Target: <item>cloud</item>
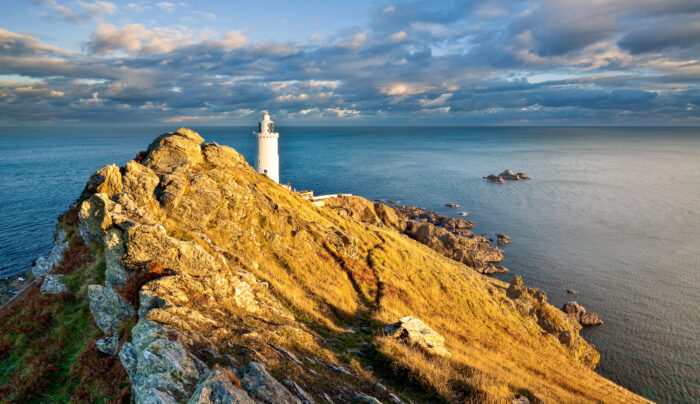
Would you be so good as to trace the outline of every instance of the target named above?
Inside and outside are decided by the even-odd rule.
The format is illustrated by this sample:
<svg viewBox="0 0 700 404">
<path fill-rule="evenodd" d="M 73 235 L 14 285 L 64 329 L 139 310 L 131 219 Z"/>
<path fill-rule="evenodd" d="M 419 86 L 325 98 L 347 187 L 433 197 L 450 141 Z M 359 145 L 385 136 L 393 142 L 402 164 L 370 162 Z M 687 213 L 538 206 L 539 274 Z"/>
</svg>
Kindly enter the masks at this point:
<svg viewBox="0 0 700 404">
<path fill-rule="evenodd" d="M 114 14 L 118 7 L 112 2 L 96 0 L 97 1 L 87 1 L 77 0 L 71 3 L 72 8 L 55 0 L 40 0 L 39 3 L 44 5 L 61 16 L 66 21 L 78 23 L 94 20 L 104 15 Z"/>
<path fill-rule="evenodd" d="M 186 25 L 159 26 L 156 21 L 123 24 L 127 12 L 159 11 L 154 2 L 132 2 L 118 10 L 119 19 L 96 22 L 80 53 L 56 47 L 52 38 L 0 29 L 0 122 L 79 121 L 151 122 L 184 123 L 188 122 L 249 123 L 251 114 L 266 108 L 302 122 L 332 122 L 347 118 L 358 122 L 484 124 L 512 122 L 540 124 L 645 123 L 699 124 L 700 64 L 697 37 L 698 7 L 692 1 L 614 0 L 535 0 L 526 3 L 497 0 L 482 2 L 431 1 L 419 0 L 369 8 L 366 22 L 317 34 L 306 40 L 257 40 L 246 35 L 256 27 L 237 27 L 227 32 L 215 32 L 212 24 L 200 18 Z M 67 0 L 60 3 L 76 10 L 82 6 Z"/>
</svg>

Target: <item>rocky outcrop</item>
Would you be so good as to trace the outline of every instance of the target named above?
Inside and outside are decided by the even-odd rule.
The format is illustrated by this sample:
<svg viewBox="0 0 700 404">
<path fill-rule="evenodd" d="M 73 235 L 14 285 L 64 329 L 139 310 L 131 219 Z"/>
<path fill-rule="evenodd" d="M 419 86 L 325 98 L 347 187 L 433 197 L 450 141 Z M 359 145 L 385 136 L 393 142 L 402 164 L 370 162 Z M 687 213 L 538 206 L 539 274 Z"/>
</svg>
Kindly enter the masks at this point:
<svg viewBox="0 0 700 404">
<path fill-rule="evenodd" d="M 62 275 L 48 274 L 44 278 L 40 290 L 42 294 L 56 295 L 68 291 L 67 286 L 61 281 Z"/>
<path fill-rule="evenodd" d="M 563 311 L 574 318 L 583 326 L 590 326 L 603 324 L 603 322 L 600 318 L 598 314 L 593 312 L 587 312 L 585 308 L 577 303 L 576 301 L 570 301 L 562 307 Z"/>
<path fill-rule="evenodd" d="M 44 275 L 62 260 L 64 250 L 68 247 L 68 243 L 65 241 L 66 233 L 60 229 L 54 237 L 54 244 L 49 252 L 37 258 L 32 267 L 31 272 L 36 279 Z"/>
<path fill-rule="evenodd" d="M 269 404 L 283 403 L 296 404 L 302 404 L 301 400 L 284 386 L 270 375 L 262 364 L 257 362 L 250 362 L 246 371 L 242 379 L 242 385 L 252 396 L 264 403 Z"/>
<path fill-rule="evenodd" d="M 547 303 L 547 297 L 544 291 L 534 288 L 524 286 L 520 276 L 513 276 L 505 295 L 514 302 L 516 310 L 524 317 L 533 319 L 544 331 L 552 335 L 574 355 L 579 360 L 590 367 L 595 367 L 600 359 L 600 354 L 578 334 L 581 327 L 575 319 Z"/>
<path fill-rule="evenodd" d="M 527 174 L 523 173 L 516 173 L 511 170 L 506 170 L 499 174 L 500 175 L 495 175 L 491 174 L 482 178 L 487 179 L 493 182 L 499 183 L 503 183 L 507 180 L 511 181 L 528 180 L 532 179 Z"/>
<path fill-rule="evenodd" d="M 497 244 L 500 245 L 506 245 L 510 243 L 510 237 L 504 234 L 497 233 L 496 235 L 497 237 Z"/>
<path fill-rule="evenodd" d="M 430 353 L 442 356 L 450 356 L 450 354 L 444 346 L 445 338 L 420 320 L 411 316 L 405 316 L 398 319 L 398 321 L 385 327 L 384 332 L 388 335 L 394 338 L 402 341 L 410 345 L 416 345 Z"/>
<path fill-rule="evenodd" d="M 194 393 L 187 404 L 255 404 L 256 402 L 243 390 L 233 385 L 222 369 L 215 368 L 208 374 L 206 378 L 199 383 Z"/>
<path fill-rule="evenodd" d="M 481 341 L 509 339 L 521 349 L 540 350 L 565 361 L 574 360 L 564 355 L 557 339 L 541 343 L 540 329 L 529 335 L 545 308 L 530 289 L 508 299 L 496 280 L 480 276 L 453 261 L 464 263 L 485 274 L 504 269 L 495 265 L 503 259 L 502 252 L 469 230 L 474 223 L 427 212 L 419 208 L 394 208 L 355 197 L 331 198 L 322 209 L 255 172 L 235 150 L 212 143 L 201 145 L 201 137 L 188 129 L 159 136 L 145 153 L 119 170 L 107 167 L 91 178 L 79 206 L 80 232 L 86 242 L 94 241 L 104 248 L 104 283 L 87 287 L 90 311 L 105 336 L 97 342 L 97 349 L 120 359 L 130 379 L 133 400 L 138 403 L 209 402 L 352 402 L 356 393 L 387 402 L 402 402 L 394 393 L 374 386 L 381 375 L 358 361 L 373 361 L 375 349 L 401 366 L 409 366 L 383 343 L 449 367 L 454 375 L 469 361 L 463 353 L 483 349 L 481 343 L 474 344 L 470 336 L 477 335 Z M 442 322 L 441 335 L 417 318 L 403 317 L 383 334 L 372 327 L 388 323 L 407 311 L 436 326 L 438 317 L 450 313 L 458 327 L 449 328 Z M 491 398 L 514 397 L 520 385 L 500 383 L 500 376 L 488 380 L 508 395 Z M 529 305 L 533 316 L 523 321 L 512 307 Z M 513 370 L 519 357 L 503 355 L 504 365 Z M 397 340 L 436 354 L 428 355 L 408 349 Z M 413 239 L 452 259 L 440 257 Z M 453 350 L 451 355 L 445 348 L 445 336 Z M 486 376 L 490 368 L 478 368 Z M 533 370 L 528 377 L 540 378 Z M 496 323 L 504 327 L 482 327 Z M 577 363 L 566 369 L 581 368 Z"/>
</svg>

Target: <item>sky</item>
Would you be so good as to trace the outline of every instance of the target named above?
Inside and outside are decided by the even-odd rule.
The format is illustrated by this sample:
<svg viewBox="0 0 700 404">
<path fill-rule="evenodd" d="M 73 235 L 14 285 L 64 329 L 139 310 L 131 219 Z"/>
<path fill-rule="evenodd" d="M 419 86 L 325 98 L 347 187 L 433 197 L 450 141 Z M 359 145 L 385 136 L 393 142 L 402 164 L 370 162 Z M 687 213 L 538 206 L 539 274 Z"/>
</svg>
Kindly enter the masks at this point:
<svg viewBox="0 0 700 404">
<path fill-rule="evenodd" d="M 259 120 L 262 110 L 269 110 L 278 124 L 309 125 L 700 125 L 700 0 L 672 0 L 386 1 L 201 1 L 3 0 L 0 15 L 0 125 L 74 124 L 249 125 Z"/>
</svg>

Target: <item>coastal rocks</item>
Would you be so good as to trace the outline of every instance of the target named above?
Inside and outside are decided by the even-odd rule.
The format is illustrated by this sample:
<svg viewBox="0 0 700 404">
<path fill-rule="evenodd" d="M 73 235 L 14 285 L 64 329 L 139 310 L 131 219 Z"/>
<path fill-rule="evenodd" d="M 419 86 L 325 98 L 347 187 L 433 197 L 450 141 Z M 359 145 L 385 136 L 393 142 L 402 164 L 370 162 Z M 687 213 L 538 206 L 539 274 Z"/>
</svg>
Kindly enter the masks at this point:
<svg viewBox="0 0 700 404">
<path fill-rule="evenodd" d="M 452 208 L 459 208 L 460 206 L 459 204 L 453 203 L 445 203 L 444 206 Z"/>
<path fill-rule="evenodd" d="M 504 234 L 497 233 L 496 235 L 497 237 L 497 244 L 500 245 L 506 245 L 510 243 L 510 237 Z"/>
<path fill-rule="evenodd" d="M 56 295 L 68 291 L 67 286 L 61 281 L 62 275 L 48 274 L 44 278 L 40 290 L 41 293 L 45 295 Z"/>
<path fill-rule="evenodd" d="M 285 403 L 294 404 L 302 404 L 302 401 L 288 390 L 285 386 L 271 376 L 262 364 L 257 362 L 251 361 L 241 381 L 244 388 L 255 398 L 267 404 Z"/>
<path fill-rule="evenodd" d="M 582 326 L 590 326 L 599 325 L 603 323 L 598 314 L 593 312 L 587 312 L 585 308 L 577 303 L 576 301 L 570 301 L 564 305 L 563 304 L 562 310 L 569 315 L 574 317 Z"/>
<path fill-rule="evenodd" d="M 46 273 L 63 259 L 63 252 L 68 246 L 68 242 L 64 241 L 66 234 L 63 230 L 59 230 L 56 234 L 54 239 L 54 243 L 51 249 L 48 253 L 37 258 L 32 267 L 31 271 L 35 278 L 38 278 L 46 274 Z"/>
<path fill-rule="evenodd" d="M 503 183 L 507 180 L 513 181 L 526 180 L 532 179 L 527 174 L 523 173 L 516 173 L 511 170 L 506 170 L 498 175 L 491 174 L 482 178 L 487 179 L 493 182 L 499 183 Z"/>
<path fill-rule="evenodd" d="M 199 383 L 194 393 L 187 404 L 254 404 L 257 402 L 249 396 L 245 391 L 233 385 L 222 369 L 216 367 L 208 374 L 206 378 Z"/>
<path fill-rule="evenodd" d="M 414 219 L 427 210 L 424 208 L 412 206 L 394 206 L 393 209 L 400 215 L 405 217 L 409 219 Z"/>
<path fill-rule="evenodd" d="M 501 262 L 503 258 L 503 252 L 496 248 L 491 247 L 488 241 L 482 237 L 473 235 L 471 238 L 465 237 L 458 237 L 445 229 L 437 227 L 427 222 L 423 222 L 407 221 L 405 233 L 410 237 L 428 246 L 432 249 L 456 261 L 461 262 L 475 270 L 482 273 L 489 263 Z"/>
<path fill-rule="evenodd" d="M 118 326 L 121 320 L 133 314 L 133 307 L 115 292 L 113 288 L 99 285 L 88 285 L 89 306 L 92 314 L 99 328 L 106 334 L 111 334 Z"/>
<path fill-rule="evenodd" d="M 417 345 L 431 353 L 442 356 L 448 356 L 451 354 L 444 348 L 444 337 L 435 331 L 420 320 L 411 316 L 399 317 L 398 322 L 389 325 L 385 327 L 384 332 L 388 335 L 394 338 L 402 341 L 410 345 Z"/>
<path fill-rule="evenodd" d="M 137 205 L 147 205 L 149 201 L 153 198 L 153 192 L 160 180 L 158 176 L 150 169 L 132 160 L 126 164 L 125 172 L 123 178 L 123 192 L 128 194 Z"/>
<path fill-rule="evenodd" d="M 424 220 L 432 224 L 437 226 L 441 226 L 451 231 L 458 230 L 469 229 L 475 226 L 474 222 L 469 221 L 457 218 L 449 217 L 437 214 L 432 211 L 420 214 L 416 217 L 420 220 Z"/>
<path fill-rule="evenodd" d="M 513 276 L 505 295 L 512 300 L 516 309 L 523 317 L 531 318 L 547 333 L 552 335 L 582 363 L 592 368 L 596 366 L 600 359 L 600 354 L 578 334 L 582 326 L 572 317 L 559 310 L 547 303 L 547 296 L 542 290 L 524 286 L 521 276 Z"/>
</svg>

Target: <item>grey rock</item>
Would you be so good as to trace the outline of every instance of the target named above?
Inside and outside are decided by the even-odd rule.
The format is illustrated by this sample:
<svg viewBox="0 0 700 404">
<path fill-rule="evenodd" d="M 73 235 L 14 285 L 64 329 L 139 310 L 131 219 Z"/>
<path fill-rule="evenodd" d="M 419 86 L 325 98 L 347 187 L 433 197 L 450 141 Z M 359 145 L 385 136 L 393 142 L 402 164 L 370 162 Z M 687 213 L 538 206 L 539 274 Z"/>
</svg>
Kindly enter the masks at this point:
<svg viewBox="0 0 700 404">
<path fill-rule="evenodd" d="M 301 400 L 287 389 L 278 381 L 269 374 L 261 363 L 251 361 L 242 380 L 242 385 L 252 396 L 261 401 L 268 404 L 285 403 L 291 403 L 302 404 Z"/>
<path fill-rule="evenodd" d="M 123 231 L 113 228 L 108 230 L 104 238 L 105 256 L 106 267 L 105 274 L 105 286 L 116 286 L 126 284 L 125 279 L 130 276 L 130 272 L 122 265 L 119 257 L 124 253 L 124 248 Z"/>
<path fill-rule="evenodd" d="M 519 395 L 510 401 L 511 404 L 530 404 L 530 400 L 525 396 L 521 395 Z"/>
<path fill-rule="evenodd" d="M 451 356 L 444 346 L 444 337 L 435 331 L 420 320 L 411 316 L 404 316 L 399 318 L 397 323 L 386 326 L 384 331 L 388 335 L 412 345 L 417 345 L 431 353 L 443 356 Z"/>
<path fill-rule="evenodd" d="M 96 342 L 96 346 L 97 350 L 104 353 L 109 355 L 113 355 L 117 353 L 119 341 L 119 335 L 112 335 L 99 340 Z"/>
<path fill-rule="evenodd" d="M 133 307 L 115 292 L 113 288 L 99 285 L 88 285 L 89 307 L 95 321 L 102 331 L 106 334 L 111 334 L 118 326 L 121 320 L 133 314 Z"/>
<path fill-rule="evenodd" d="M 391 400 L 395 403 L 400 404 L 404 402 L 399 398 L 399 397 L 392 393 L 390 393 L 389 396 Z"/>
<path fill-rule="evenodd" d="M 300 398 L 303 404 L 314 404 L 313 398 L 300 387 L 297 383 L 290 379 L 285 379 L 283 382 L 290 390 Z"/>
<path fill-rule="evenodd" d="M 245 391 L 233 385 L 224 372 L 220 369 L 213 369 L 203 381 L 199 383 L 194 393 L 187 404 L 252 404 L 257 403 Z"/>
<path fill-rule="evenodd" d="M 38 278 L 44 275 L 63 259 L 63 252 L 68 246 L 68 242 L 64 241 L 66 234 L 63 230 L 59 230 L 55 237 L 54 243 L 50 251 L 43 255 L 37 258 L 31 269 L 31 271 L 35 278 Z"/>
<path fill-rule="evenodd" d="M 207 366 L 200 360 L 190 353 L 179 339 L 180 335 L 177 331 L 165 327 L 145 318 L 140 318 L 138 323 L 132 330 L 132 343 L 125 343 L 119 354 L 120 359 L 128 374 L 132 384 L 133 399 L 138 403 L 176 403 L 185 402 L 190 399 L 202 376 L 209 373 Z"/>
<path fill-rule="evenodd" d="M 360 393 L 356 393 L 354 399 L 355 397 L 355 402 L 359 403 L 374 404 L 383 404 L 379 400 L 371 396 L 362 394 Z"/>
<path fill-rule="evenodd" d="M 61 281 L 62 275 L 51 274 L 47 274 L 44 279 L 41 286 L 40 290 L 42 294 L 47 295 L 56 295 L 60 293 L 67 292 L 68 290 L 67 286 Z"/>
<path fill-rule="evenodd" d="M 280 346 L 276 345 L 272 345 L 274 349 L 275 349 L 283 353 L 288 356 L 291 360 L 300 365 L 302 365 L 302 363 L 295 354 L 294 354 L 288 350 Z"/>
</svg>

